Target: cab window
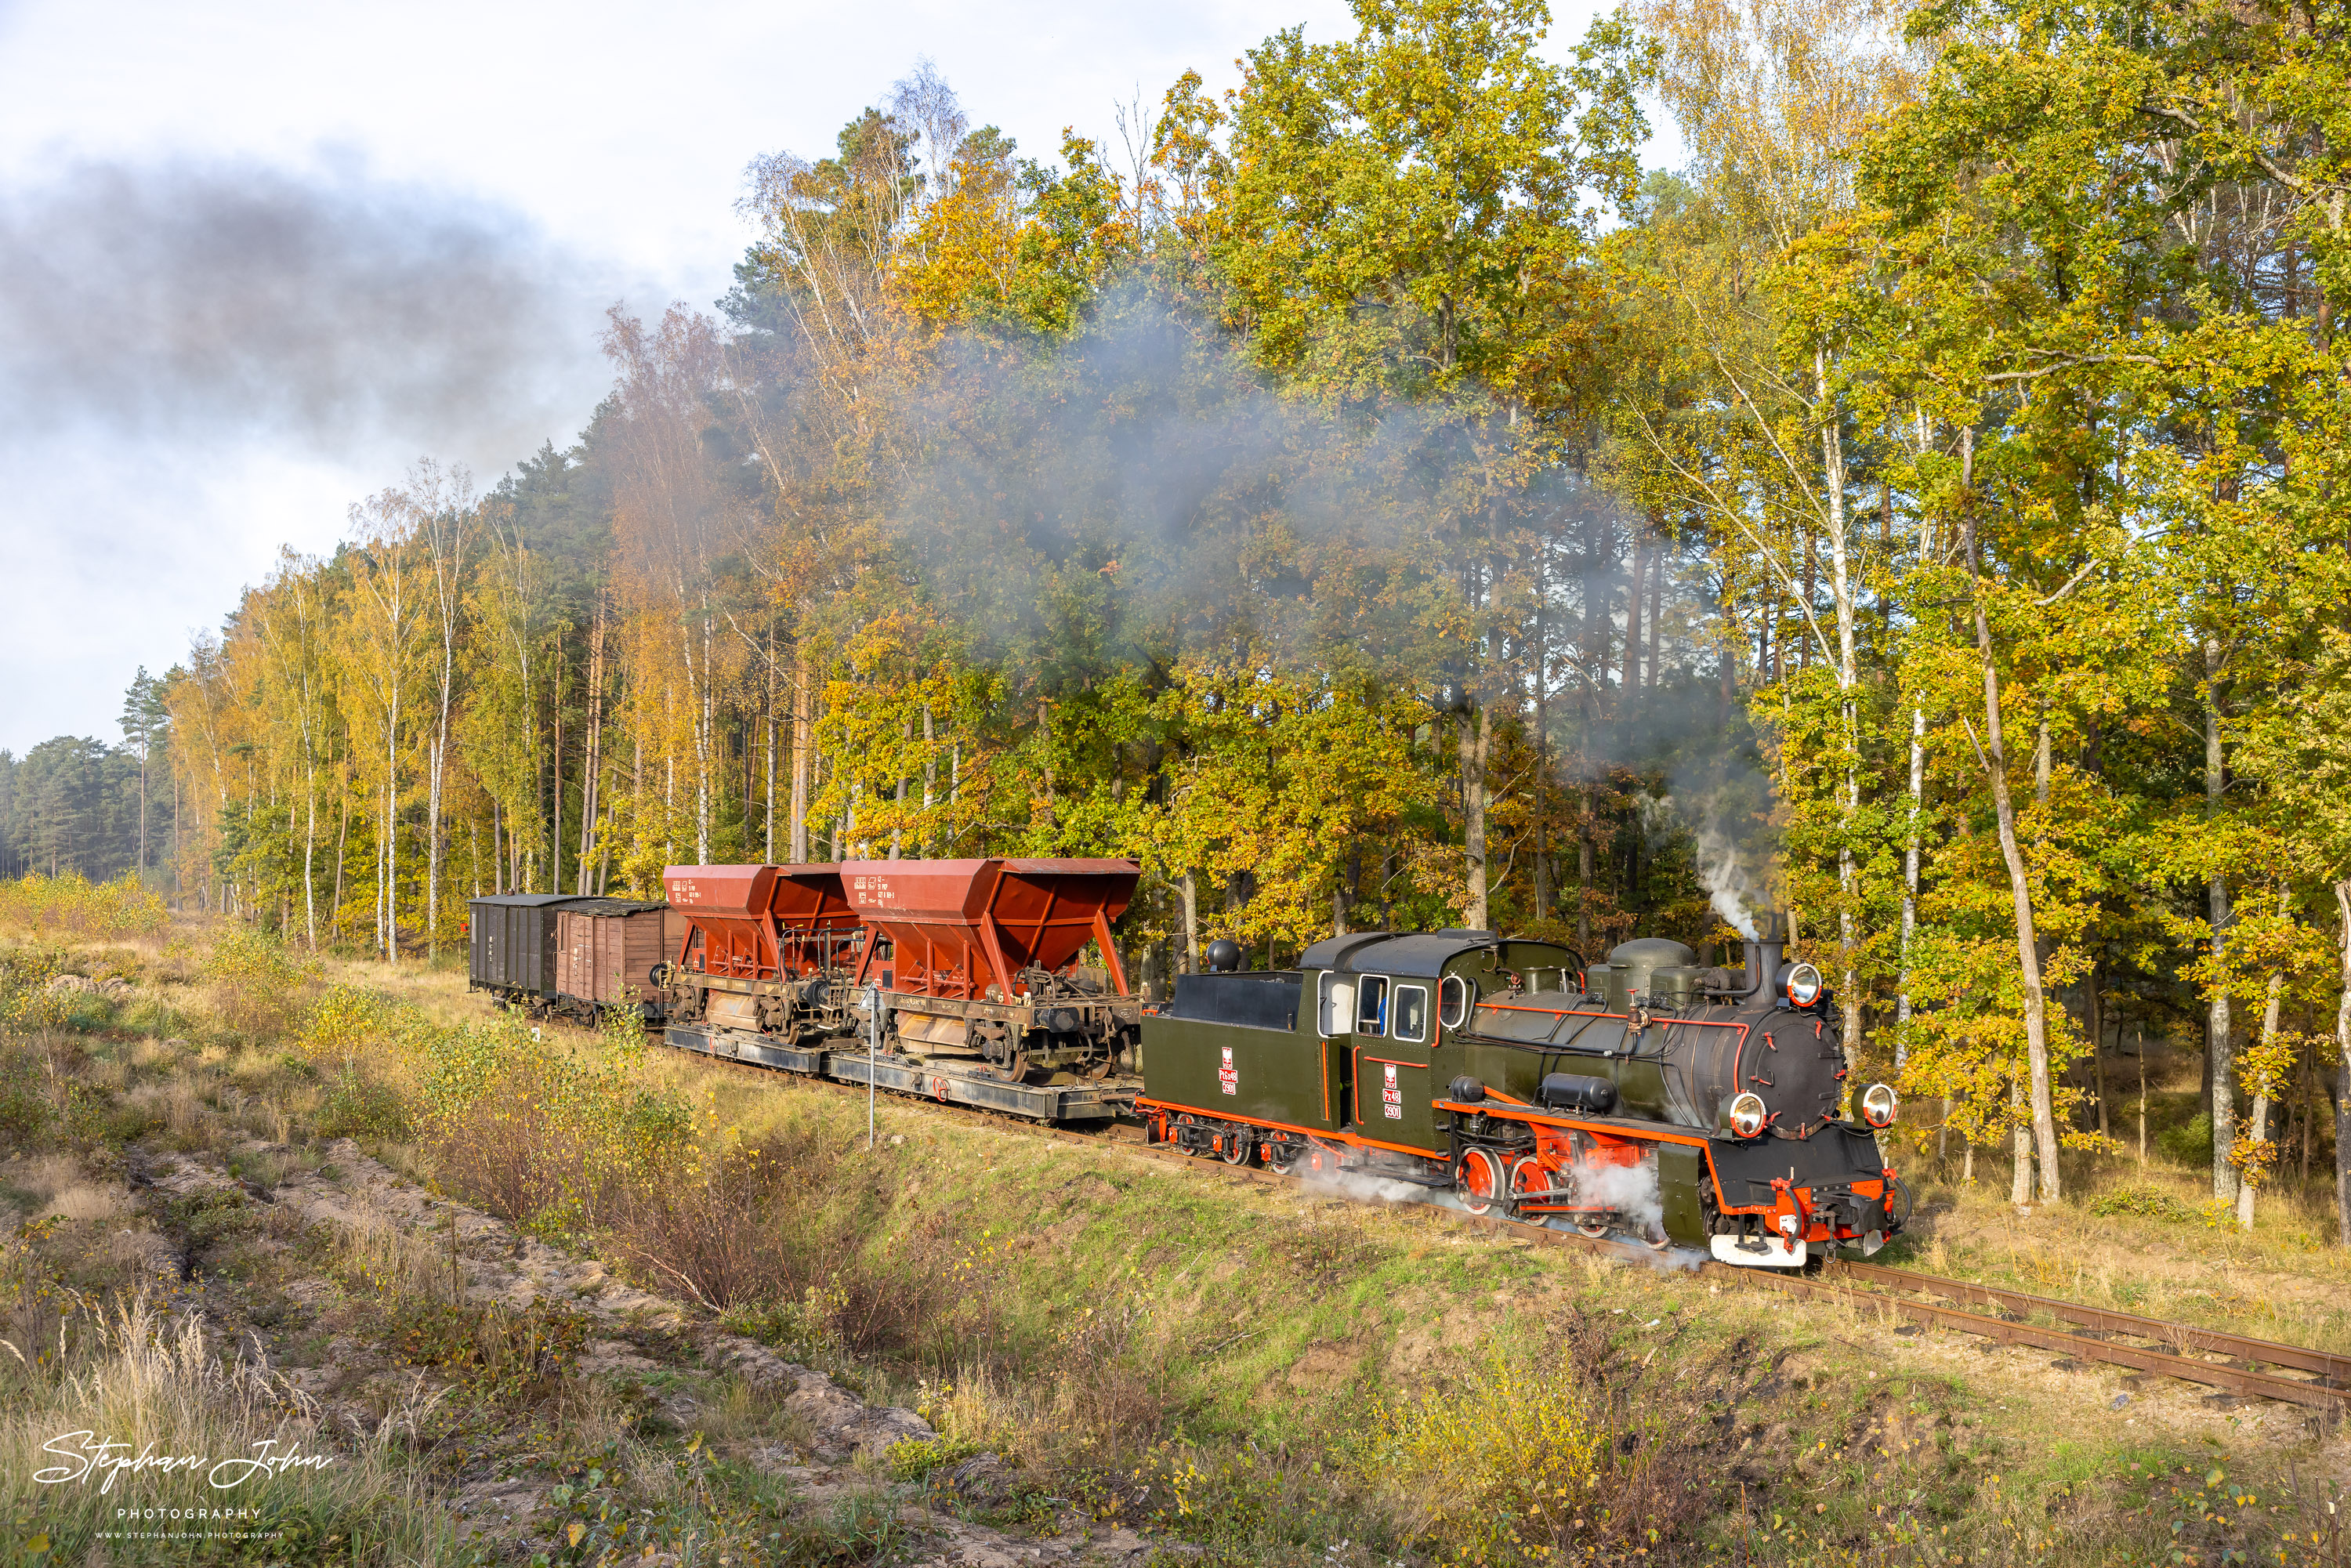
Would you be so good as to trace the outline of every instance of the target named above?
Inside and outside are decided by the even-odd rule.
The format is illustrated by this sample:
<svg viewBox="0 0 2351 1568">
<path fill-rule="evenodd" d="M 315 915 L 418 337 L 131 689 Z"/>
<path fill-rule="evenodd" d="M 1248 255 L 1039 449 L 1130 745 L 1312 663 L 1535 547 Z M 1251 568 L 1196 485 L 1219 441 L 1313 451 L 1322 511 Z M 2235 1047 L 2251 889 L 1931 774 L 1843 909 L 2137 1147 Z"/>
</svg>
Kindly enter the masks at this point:
<svg viewBox="0 0 2351 1568">
<path fill-rule="evenodd" d="M 1451 976 L 1444 978 L 1439 985 L 1439 1015 L 1442 1025 L 1447 1028 L 1459 1028 L 1468 1020 L 1475 988 L 1466 977 Z"/>
<path fill-rule="evenodd" d="M 1323 1038 L 1332 1038 L 1351 1032 L 1355 1001 L 1355 987 L 1351 977 L 1326 971 L 1318 980 L 1318 1030 Z"/>
<path fill-rule="evenodd" d="M 1423 1042 L 1427 1037 L 1427 991 L 1424 986 L 1400 986 L 1396 987 L 1393 1009 L 1394 1025 L 1393 1037 L 1401 1042 Z"/>
<path fill-rule="evenodd" d="M 1358 982 L 1355 1024 L 1355 1032 L 1361 1035 L 1384 1036 L 1387 1033 L 1387 982 L 1384 977 L 1366 977 Z"/>
</svg>

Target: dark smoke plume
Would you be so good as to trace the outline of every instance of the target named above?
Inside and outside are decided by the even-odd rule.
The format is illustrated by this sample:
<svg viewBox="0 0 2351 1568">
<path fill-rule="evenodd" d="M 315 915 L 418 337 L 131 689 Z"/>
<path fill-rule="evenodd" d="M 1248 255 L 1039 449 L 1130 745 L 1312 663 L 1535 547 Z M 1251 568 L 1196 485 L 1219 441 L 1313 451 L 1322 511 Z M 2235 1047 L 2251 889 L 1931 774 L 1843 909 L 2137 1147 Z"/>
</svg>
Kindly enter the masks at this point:
<svg viewBox="0 0 2351 1568">
<path fill-rule="evenodd" d="M 591 333 L 601 288 L 517 214 L 377 180 L 353 168 L 315 174 L 242 162 L 72 164 L 46 183 L 0 197 L 0 413 L 16 435 L 90 426 L 166 441 L 264 430 L 330 454 L 388 440 L 405 449 L 508 434 L 527 450 L 561 412 L 579 417 L 579 388 L 595 383 Z"/>
</svg>

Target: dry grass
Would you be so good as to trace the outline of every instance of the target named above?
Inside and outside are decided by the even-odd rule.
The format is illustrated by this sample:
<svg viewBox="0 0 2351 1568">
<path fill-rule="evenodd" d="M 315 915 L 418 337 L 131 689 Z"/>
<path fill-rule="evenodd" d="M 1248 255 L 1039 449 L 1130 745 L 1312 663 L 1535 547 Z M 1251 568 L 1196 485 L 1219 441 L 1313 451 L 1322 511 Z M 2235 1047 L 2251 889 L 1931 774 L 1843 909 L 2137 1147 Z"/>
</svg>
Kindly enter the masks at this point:
<svg viewBox="0 0 2351 1568">
<path fill-rule="evenodd" d="M 0 1340 L 0 1500 L 20 1524 L 20 1550 L 37 1547 L 60 1563 L 152 1561 L 201 1554 L 196 1544 L 211 1532 L 210 1554 L 301 1561 L 324 1556 L 360 1563 L 407 1563 L 439 1556 L 449 1544 L 445 1522 L 426 1494 L 422 1475 L 397 1442 L 396 1424 L 360 1436 L 325 1431 L 314 1401 L 256 1362 L 223 1354 L 198 1317 L 169 1317 L 142 1294 L 68 1322 L 53 1355 Z M 150 1469 L 131 1480 L 91 1460 L 99 1451 L 116 1460 L 148 1453 L 188 1461 L 162 1473 Z M 251 1511 L 233 1519 L 186 1522 L 187 1511 Z M 111 1534 L 126 1530 L 180 1533 L 143 1543 Z M 252 1542 L 242 1552 L 220 1535 L 234 1531 Z M 137 1521 L 118 1517 L 127 1504 L 148 1514 Z M 266 1458 L 299 1460 L 291 1466 L 256 1467 Z"/>
<path fill-rule="evenodd" d="M 363 1209 L 336 1232 L 331 1267 L 352 1286 L 364 1291 L 372 1303 L 393 1313 L 422 1306 L 455 1304 L 464 1299 L 464 1277 L 444 1233 L 435 1236 L 396 1222 L 374 1211 Z"/>
<path fill-rule="evenodd" d="M 2351 1343 L 2351 1254 L 2337 1247 L 2312 1244 L 2308 1234 L 2283 1216 L 2245 1233 L 2233 1225 L 2093 1213 L 2089 1206 L 2100 1191 L 2158 1182 L 2186 1204 L 2198 1190 L 2187 1174 L 2157 1169 L 2142 1176 L 2134 1164 L 2129 1171 L 2091 1173 L 2063 1206 L 2020 1214 L 2001 1191 L 1955 1184 L 1927 1186 L 1907 1244 L 1886 1260 L 1948 1276 L 2304 1345 L 2334 1349 Z"/>
<path fill-rule="evenodd" d="M 277 1161 L 320 1158 L 319 1115 L 353 1074 L 411 1104 L 406 1130 L 360 1137 L 386 1163 L 713 1312 L 880 1402 L 920 1403 L 942 1437 L 901 1463 L 914 1472 L 986 1448 L 1012 1458 L 1022 1487 L 1200 1541 L 1224 1562 L 1312 1563 L 1341 1537 L 1393 1558 L 1415 1520 L 1434 1534 L 1451 1529 L 1430 1506 L 1462 1479 L 1436 1465 L 1341 1471 L 1332 1458 L 1362 1436 L 1368 1393 L 1391 1389 L 1509 1454 L 1531 1427 L 1490 1419 L 1499 1385 L 1478 1383 L 1481 1357 L 1504 1342 L 1530 1375 L 1568 1376 L 1592 1428 L 1635 1437 L 1664 1492 L 1612 1509 L 1677 1518 L 1685 1468 L 1748 1474 L 1756 1502 L 1803 1495 L 1810 1540 L 1857 1540 L 1876 1527 L 1859 1493 L 1939 1498 L 1956 1525 L 1981 1498 L 1979 1469 L 1917 1447 L 1922 1422 L 1886 1400 L 1900 1346 L 1873 1313 L 1797 1310 L 1504 1245 L 1397 1210 L 1231 1186 L 1123 1154 L 960 1126 L 883 1103 L 883 1148 L 866 1154 L 863 1108 L 830 1091 L 658 1051 L 636 1060 L 562 1024 L 496 1037 L 491 1089 L 429 1112 L 431 1031 L 481 1024 L 490 1010 L 454 970 L 326 960 L 312 994 L 390 994 L 403 1021 L 379 1035 L 363 1008 L 325 1056 L 305 1042 L 316 1009 L 279 1032 L 192 1029 L 193 1047 L 155 1040 L 63 1045 L 70 1075 L 140 1099 L 161 1124 L 147 1147 L 209 1139 L 243 1176 L 266 1184 Z M 2252 1332 L 2317 1340 L 2344 1333 L 2332 1301 L 2351 1297 L 2327 1258 L 2292 1255 L 2281 1204 L 2250 1239 L 2068 1208 L 2020 1220 L 2002 1201 L 2004 1172 L 1981 1162 L 1973 1190 L 1928 1184 L 1916 1264 L 2168 1315 L 2304 1317 Z M 546 1425 L 661 1508 L 684 1502 L 643 1396 L 538 1362 L 540 1320 L 466 1303 L 455 1289 L 445 1236 L 362 1225 L 338 1242 L 327 1266 L 348 1283 L 331 1331 L 429 1351 L 415 1361 L 492 1400 L 505 1419 Z M 510 1092 L 568 1047 L 627 1091 L 693 1108 L 641 1164 L 611 1158 L 625 1118 L 580 1119 L 581 1097 L 549 1077 L 526 1115 Z M 2068 1411 L 2051 1375 L 2048 1402 L 1993 1416 L 2023 1441 L 2105 1455 L 2123 1436 L 2097 1407 Z M 748 1387 L 709 1388 L 695 1420 L 716 1444 L 792 1442 L 793 1419 Z M 1941 1412 L 1953 1399 L 2009 1397 L 2001 1372 L 1903 1379 L 1904 1397 Z M 1745 1373 L 1738 1429 L 1716 1428 L 1697 1387 L 1734 1351 Z M 2000 1462 L 2013 1491 L 2040 1495 L 2085 1461 L 2007 1451 Z M 1648 1324 L 1679 1308 L 1692 1333 L 1653 1365 Z M 1696 1445 L 1687 1458 L 1628 1410 L 1670 1413 L 1668 1437 Z M 1768 1560 L 1807 1560 L 1776 1525 Z M 290 1146 L 257 1157 L 238 1132 Z"/>
</svg>

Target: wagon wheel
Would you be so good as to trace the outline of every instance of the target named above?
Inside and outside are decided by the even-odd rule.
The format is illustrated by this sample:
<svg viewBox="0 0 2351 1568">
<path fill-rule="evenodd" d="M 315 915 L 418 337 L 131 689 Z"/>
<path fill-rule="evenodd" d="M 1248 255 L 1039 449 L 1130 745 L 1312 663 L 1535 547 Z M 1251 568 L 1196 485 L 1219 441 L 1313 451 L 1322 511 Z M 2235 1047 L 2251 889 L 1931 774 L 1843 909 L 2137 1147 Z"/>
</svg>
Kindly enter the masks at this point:
<svg viewBox="0 0 2351 1568">
<path fill-rule="evenodd" d="M 1222 1140 L 1223 1146 L 1220 1156 L 1227 1165 L 1238 1166 L 1249 1164 L 1254 1150 L 1254 1138 L 1245 1131 L 1235 1130 L 1227 1134 Z"/>
<path fill-rule="evenodd" d="M 1025 1049 L 1015 1049 L 1010 1051 L 1004 1069 L 1010 1082 L 1019 1082 L 1025 1081 L 1029 1067 L 1028 1054 Z"/>
<path fill-rule="evenodd" d="M 1575 1228 L 1579 1233 L 1588 1238 L 1597 1239 L 1605 1236 L 1610 1228 L 1611 1217 L 1606 1212 L 1576 1214 L 1573 1218 Z"/>
<path fill-rule="evenodd" d="M 1268 1166 L 1278 1174 L 1287 1175 L 1295 1170 L 1305 1152 L 1304 1145 L 1276 1140 L 1268 1145 Z"/>
</svg>

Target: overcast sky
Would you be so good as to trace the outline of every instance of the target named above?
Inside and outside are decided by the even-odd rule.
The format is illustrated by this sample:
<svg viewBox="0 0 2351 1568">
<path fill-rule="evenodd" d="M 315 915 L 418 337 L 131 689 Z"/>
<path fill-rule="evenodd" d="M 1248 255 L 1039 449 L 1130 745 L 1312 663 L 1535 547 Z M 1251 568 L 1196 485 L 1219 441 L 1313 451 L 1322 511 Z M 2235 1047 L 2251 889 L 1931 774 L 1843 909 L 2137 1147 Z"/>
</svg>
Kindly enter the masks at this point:
<svg viewBox="0 0 2351 1568">
<path fill-rule="evenodd" d="M 1031 156 L 1050 156 L 1064 125 L 1109 139 L 1117 103 L 1152 102 L 1186 66 L 1229 87 L 1236 56 L 1284 25 L 1325 42 L 1353 31 L 1344 0 L 1196 0 L 1134 7 L 1026 0 L 974 5 L 511 4 L 109 4 L 102 0 L 0 0 L 0 747 L 17 750 L 68 731 L 117 742 L 120 694 L 140 664 L 160 674 L 268 570 L 281 544 L 322 553 L 345 531 L 347 508 L 423 455 L 470 465 L 484 486 L 545 440 L 568 445 L 608 383 L 594 340 L 608 304 L 654 313 L 674 298 L 708 308 L 750 235 L 734 209 L 747 161 L 766 151 L 827 152 L 839 127 L 926 55 L 960 96 L 974 123 L 997 122 Z M 1602 5 L 1558 3 L 1552 53 L 1573 43 Z"/>
</svg>

